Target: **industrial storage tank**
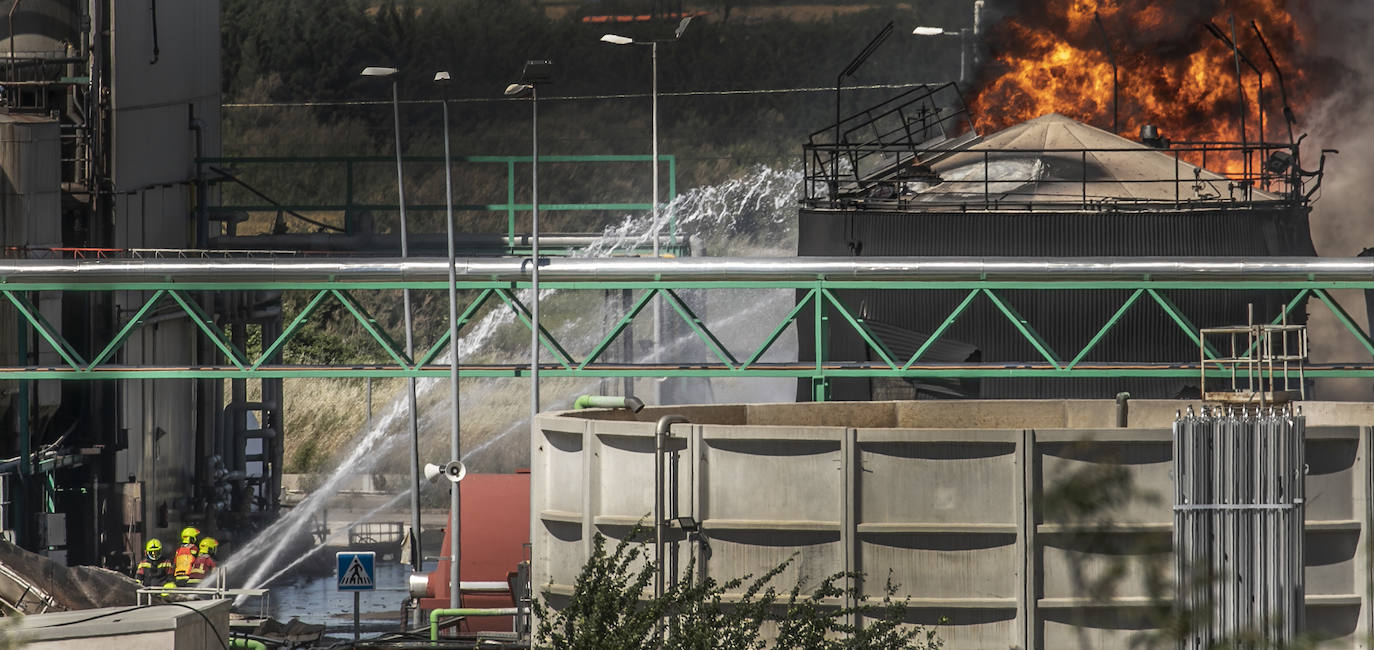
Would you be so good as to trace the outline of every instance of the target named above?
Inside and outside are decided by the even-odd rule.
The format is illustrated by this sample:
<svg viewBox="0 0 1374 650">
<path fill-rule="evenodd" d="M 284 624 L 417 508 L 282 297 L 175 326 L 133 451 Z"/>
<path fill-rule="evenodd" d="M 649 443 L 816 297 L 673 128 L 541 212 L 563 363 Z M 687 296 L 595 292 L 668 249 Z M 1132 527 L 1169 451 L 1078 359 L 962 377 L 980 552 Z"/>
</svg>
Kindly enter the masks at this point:
<svg viewBox="0 0 1374 650">
<path fill-rule="evenodd" d="M 806 194 L 799 216 L 798 256 L 898 256 L 1039 257 L 1316 256 L 1308 226 L 1308 199 L 1293 149 L 1265 144 L 1169 143 L 1156 129 L 1144 129 L 1144 141 L 1131 140 L 1057 114 L 1046 115 L 980 138 L 952 87 L 914 89 L 815 133 L 806 149 Z M 1111 379 L 988 380 L 955 382 L 851 379 L 832 380 L 831 399 L 1108 397 L 1125 390 L 1138 397 L 1170 398 L 1196 396 L 1195 380 Z M 1011 289 L 997 292 L 1060 355 L 1081 349 L 1131 296 L 1130 290 L 1083 293 Z M 954 309 L 968 291 L 924 291 L 896 301 L 893 292 L 837 291 L 848 310 L 864 319 L 898 357 L 908 358 Z M 949 326 L 923 361 L 994 364 L 1044 359 L 990 301 L 979 298 Z M 1160 307 L 1144 301 L 1134 305 L 1083 360 L 1125 362 L 1178 362 L 1198 359 L 1198 347 Z M 1160 292 L 1199 328 L 1246 323 L 1251 304 L 1258 322 L 1278 318 L 1296 294 L 1283 290 L 1214 295 L 1204 291 Z M 873 354 L 857 333 L 836 328 L 827 334 L 827 361 L 866 361 Z M 810 341 L 815 329 L 809 319 L 798 319 L 798 338 Z M 1288 323 L 1306 322 L 1301 304 L 1288 311 Z M 812 386 L 799 386 L 799 399 L 811 399 Z M 802 361 L 814 360 L 804 348 Z"/>
<path fill-rule="evenodd" d="M 655 491 L 665 494 L 664 515 L 700 527 L 701 538 L 689 541 L 675 526 L 665 529 L 667 580 L 695 557 L 701 575 L 723 580 L 765 572 L 791 557 L 795 561 L 774 583 L 784 594 L 802 576 L 814 582 L 839 571 L 862 571 L 861 593 L 881 598 L 888 575 L 909 600 L 907 622 L 934 626 L 947 648 L 1125 648 L 1140 635 L 1156 632 L 1151 612 L 1167 611 L 1172 594 L 1172 425 L 1177 413 L 1200 404 L 1173 400 L 1131 400 L 1123 406 L 1111 400 L 934 400 L 687 406 L 625 411 L 575 411 L 540 415 L 531 449 L 532 585 L 555 609 L 565 601 L 598 533 L 616 541 L 641 524 L 652 526 Z M 1374 404 L 1304 402 L 1306 421 L 1306 629 L 1338 648 L 1364 647 L 1369 630 L 1368 536 L 1369 453 Z M 1065 506 L 1057 497 L 1086 490 L 1121 495 L 1098 511 Z M 688 422 L 667 427 L 662 485 L 655 482 L 655 434 L 660 417 L 681 414 Z M 1119 573 L 1103 590 L 1102 578 Z"/>
<path fill-rule="evenodd" d="M 45 64 L 62 65 L 79 61 L 67 60 L 81 55 L 80 46 L 82 35 L 80 27 L 84 3 L 77 0 L 20 0 L 11 4 L 0 23 L 0 56 L 9 59 L 4 75 L 10 79 L 35 79 L 40 73 L 32 69 Z"/>
</svg>

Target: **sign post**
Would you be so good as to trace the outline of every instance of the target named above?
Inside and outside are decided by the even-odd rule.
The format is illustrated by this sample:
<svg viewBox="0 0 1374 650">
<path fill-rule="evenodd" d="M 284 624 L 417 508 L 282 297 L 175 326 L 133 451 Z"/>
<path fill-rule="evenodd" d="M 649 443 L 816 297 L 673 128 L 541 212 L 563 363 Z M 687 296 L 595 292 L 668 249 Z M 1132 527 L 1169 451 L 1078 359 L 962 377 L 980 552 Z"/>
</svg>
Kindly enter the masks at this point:
<svg viewBox="0 0 1374 650">
<path fill-rule="evenodd" d="M 354 644 L 360 641 L 360 591 L 376 590 L 375 552 L 337 552 L 336 556 L 337 574 L 337 587 L 339 591 L 353 591 L 354 617 Z"/>
</svg>

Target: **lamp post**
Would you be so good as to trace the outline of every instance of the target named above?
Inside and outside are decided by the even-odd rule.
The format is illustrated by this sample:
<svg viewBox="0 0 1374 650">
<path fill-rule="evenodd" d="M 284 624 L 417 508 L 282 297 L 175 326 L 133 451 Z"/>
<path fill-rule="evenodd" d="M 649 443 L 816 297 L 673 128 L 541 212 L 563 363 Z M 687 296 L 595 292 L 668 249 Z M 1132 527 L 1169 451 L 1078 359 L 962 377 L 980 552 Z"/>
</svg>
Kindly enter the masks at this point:
<svg viewBox="0 0 1374 650">
<path fill-rule="evenodd" d="M 449 302 L 449 327 L 451 402 L 451 458 L 454 463 L 461 460 L 459 354 L 455 232 L 456 228 L 453 209 L 448 103 L 451 77 L 447 71 L 440 71 L 434 75 L 434 80 L 443 90 L 443 126 L 447 227 Z M 450 577 L 449 608 L 461 607 L 461 504 L 460 483 L 456 481 L 451 483 L 450 508 Z"/>
<path fill-rule="evenodd" d="M 411 480 L 412 539 L 410 563 L 414 572 L 422 571 L 423 556 L 419 550 L 421 530 L 420 495 L 420 483 L 416 378 L 410 377 L 408 381 L 408 400 L 411 462 L 409 467 Z M 403 182 L 403 170 L 399 115 L 398 85 L 397 80 L 398 69 L 385 67 L 366 67 L 360 76 L 378 78 L 387 78 L 391 80 L 396 159 L 401 254 L 403 259 L 408 257 L 407 223 Z M 407 358 L 414 358 L 414 349 L 412 313 L 409 288 L 403 291 L 404 328 Z"/>
<path fill-rule="evenodd" d="M 970 55 L 969 50 L 971 29 L 963 28 L 957 31 L 948 31 L 940 27 L 918 26 L 912 31 L 913 35 L 930 37 L 941 36 L 958 38 L 960 42 L 960 71 L 958 81 L 962 84 L 966 84 L 970 74 Z"/>
<path fill-rule="evenodd" d="M 877 49 L 890 35 L 894 27 L 894 23 L 890 20 L 864 47 L 837 76 L 835 90 L 835 119 L 834 148 L 831 160 L 831 168 L 832 176 L 830 192 L 831 203 L 837 203 L 839 190 L 840 160 L 842 152 L 841 109 L 841 93 L 843 80 L 854 75 L 857 71 L 873 54 Z"/>
<path fill-rule="evenodd" d="M 540 339 L 539 290 L 539 236 L 538 223 L 539 213 L 537 173 L 538 169 L 538 133 L 537 86 L 552 81 L 552 62 L 548 60 L 530 60 L 525 63 L 520 82 L 509 84 L 503 93 L 509 97 L 519 97 L 528 92 L 531 99 L 532 112 L 531 205 L 532 209 L 531 236 L 531 332 L 530 355 L 530 422 L 532 441 L 538 436 L 536 418 L 540 405 L 539 382 Z"/>
<path fill-rule="evenodd" d="M 651 131 L 652 199 L 651 203 L 652 235 L 652 253 L 656 259 L 660 257 L 659 179 L 658 128 L 658 66 L 657 47 L 660 42 L 673 42 L 679 39 L 690 23 L 692 16 L 682 18 L 671 39 L 657 39 L 646 41 L 640 41 L 627 37 L 614 34 L 606 34 L 601 37 L 600 41 L 616 45 L 641 45 L 650 47 L 652 76 L 651 85 Z M 652 361 L 659 362 L 661 351 L 661 306 L 656 302 L 652 311 L 652 340 L 653 346 Z M 662 403 L 661 384 L 655 383 L 655 403 Z"/>
<path fill-rule="evenodd" d="M 914 29 L 912 34 L 917 36 L 932 37 L 942 36 L 959 38 L 961 47 L 960 52 L 961 56 L 960 65 L 959 84 L 967 84 L 973 77 L 973 67 L 977 62 L 973 47 L 976 37 L 981 36 L 982 28 L 982 13 L 984 6 L 984 0 L 976 0 L 973 4 L 973 28 L 962 28 L 957 31 L 947 30 L 941 27 L 919 26 Z"/>
</svg>

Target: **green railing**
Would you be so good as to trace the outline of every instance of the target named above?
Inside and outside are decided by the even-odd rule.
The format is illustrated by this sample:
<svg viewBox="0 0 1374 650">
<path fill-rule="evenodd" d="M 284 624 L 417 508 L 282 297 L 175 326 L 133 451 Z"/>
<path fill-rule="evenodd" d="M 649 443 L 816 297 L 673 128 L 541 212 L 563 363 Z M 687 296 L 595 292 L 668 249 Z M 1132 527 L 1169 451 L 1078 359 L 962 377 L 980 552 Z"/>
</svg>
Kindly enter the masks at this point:
<svg viewBox="0 0 1374 650">
<path fill-rule="evenodd" d="M 544 289 L 572 295 L 560 304 L 594 333 L 576 341 L 562 340 L 548 320 L 540 333 L 546 352 L 542 372 L 551 377 L 806 377 L 820 385 L 839 377 L 950 378 L 1199 377 L 1202 356 L 1218 359 L 1219 353 L 1206 345 L 1186 358 L 1146 362 L 1129 359 L 1094 360 L 1093 350 L 1132 310 L 1159 309 L 1179 332 L 1201 345 L 1202 333 L 1172 296 L 1201 290 L 1219 296 L 1232 292 L 1293 291 L 1292 298 L 1275 314 L 1255 314 L 1257 322 L 1282 322 L 1309 303 L 1325 307 L 1360 352 L 1354 357 L 1307 364 L 1305 377 L 1374 378 L 1374 341 L 1330 292 L 1340 289 L 1374 289 L 1374 280 L 1119 279 L 1023 280 L 874 279 L 818 276 L 760 280 L 666 279 L 654 272 L 641 277 L 554 279 L 540 283 Z M 302 280 L 211 281 L 203 274 L 186 281 L 171 275 L 129 282 L 29 282 L 11 277 L 0 285 L 0 299 L 16 308 L 22 323 L 34 331 L 39 346 L 54 352 L 62 361 L 49 367 L 0 367 L 0 378 L 84 380 L 97 379 L 318 377 L 448 377 L 449 367 L 439 361 L 448 346 L 448 333 L 420 346 L 412 358 L 365 305 L 386 303 L 387 297 L 363 299 L 368 292 L 445 291 L 443 280 L 321 278 Z M 890 292 L 893 300 L 909 300 L 912 291 L 963 291 L 963 295 L 914 354 L 897 355 L 843 297 L 843 290 Z M 84 352 L 46 321 L 36 307 L 38 294 L 49 292 L 145 292 L 113 337 Z M 1014 308 L 1008 291 L 1089 294 L 1113 290 L 1127 296 L 1106 321 L 1092 324 L 1096 334 L 1067 349 L 1054 349 L 1040 333 L 1051 324 L 1030 322 Z M 284 316 L 282 333 L 252 353 L 238 348 L 195 298 L 204 291 L 305 291 Z M 992 305 L 991 318 L 1004 319 L 1035 351 L 1030 358 L 953 364 L 928 362 L 925 355 L 957 319 L 970 317 L 970 306 L 980 300 Z M 118 360 L 124 343 L 152 314 L 184 315 L 221 355 L 221 360 L 183 367 L 124 364 Z M 270 361 L 332 303 L 358 323 L 372 348 L 370 354 L 329 364 L 287 365 Z M 746 324 L 753 342 L 728 344 L 720 329 L 721 318 L 704 318 L 689 305 L 715 292 L 782 290 L 794 304 L 780 320 L 753 319 Z M 660 300 L 666 322 L 704 346 L 706 356 L 682 354 L 649 364 L 608 358 L 654 302 Z M 461 280 L 460 329 L 494 310 L 507 314 L 509 327 L 529 333 L 528 309 L 521 294 L 527 280 L 466 275 Z M 528 375 L 527 352 L 514 349 L 505 360 L 460 364 L 460 373 L 469 377 L 520 377 Z M 808 319 L 814 339 L 797 341 L 804 361 L 764 361 L 765 354 L 801 319 Z M 866 345 L 865 359 L 827 359 L 827 338 L 844 329 L 852 330 Z M 417 319 L 447 320 L 446 302 L 435 299 Z M 1208 364 L 1208 377 L 1226 378 L 1227 370 Z M 620 297 L 629 294 L 629 309 L 619 309 Z"/>
<path fill-rule="evenodd" d="M 325 203 L 299 202 L 287 197 L 270 197 L 267 193 L 248 190 L 261 202 L 229 202 L 207 208 L 212 216 L 223 218 L 234 213 L 257 212 L 336 213 L 340 215 L 336 227 L 349 234 L 356 232 L 358 214 L 364 212 L 389 212 L 398 209 L 395 203 L 365 203 L 358 200 L 359 167 L 394 165 L 395 157 L 355 156 L 351 157 L 205 157 L 197 160 L 209 169 L 226 171 L 230 168 L 241 171 L 247 168 L 268 166 L 289 167 L 309 166 L 317 171 L 323 167 L 342 166 L 343 182 L 342 201 Z M 516 202 L 517 173 L 517 164 L 529 165 L 532 156 L 452 156 L 452 162 L 504 166 L 505 192 L 503 203 L 454 203 L 455 211 L 504 213 L 506 217 L 506 242 L 513 251 L 517 247 L 516 213 L 532 211 L 532 204 Z M 653 206 L 648 202 L 626 202 L 572 203 L 540 202 L 540 212 L 593 211 L 650 211 Z M 651 163 L 652 155 L 560 155 L 539 157 L 540 164 L 602 164 Z M 660 164 L 667 163 L 667 206 L 677 194 L 676 157 L 670 154 L 659 154 Z M 447 206 L 442 203 L 409 203 L 406 210 L 418 212 L 444 212 Z M 441 165 L 444 161 L 443 156 L 405 156 L 402 161 L 409 163 Z M 671 211 L 667 215 L 667 234 L 672 244 L 677 244 L 677 218 Z M 311 174 L 293 170 L 290 174 L 305 180 L 312 179 Z M 394 176 L 387 175 L 388 189 L 394 192 Z M 389 166 L 386 174 L 395 173 Z"/>
</svg>

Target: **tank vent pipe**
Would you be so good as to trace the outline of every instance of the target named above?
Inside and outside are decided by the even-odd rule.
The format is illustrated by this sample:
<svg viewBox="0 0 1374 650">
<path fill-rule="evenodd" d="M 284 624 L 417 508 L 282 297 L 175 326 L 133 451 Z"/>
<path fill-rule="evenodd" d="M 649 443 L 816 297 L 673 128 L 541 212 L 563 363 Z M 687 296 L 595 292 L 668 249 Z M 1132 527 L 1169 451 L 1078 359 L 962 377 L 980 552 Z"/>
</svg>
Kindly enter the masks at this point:
<svg viewBox="0 0 1374 650">
<path fill-rule="evenodd" d="M 644 402 L 635 396 L 617 396 L 583 395 L 576 398 L 573 408 L 578 410 L 590 408 L 623 409 L 629 410 L 633 413 L 638 413 L 645 407 Z"/>
<path fill-rule="evenodd" d="M 656 601 L 661 598 L 664 592 L 664 558 L 665 554 L 664 533 L 665 523 L 664 500 L 665 490 L 663 453 L 665 439 L 670 435 L 670 429 L 673 424 L 686 424 L 690 421 L 684 416 L 677 414 L 671 414 L 660 417 L 656 426 L 654 446 L 655 464 L 654 470 L 655 492 L 653 511 L 655 538 L 655 573 L 654 596 Z M 662 624 L 661 619 L 655 626 L 657 638 L 661 638 Z"/>
</svg>

